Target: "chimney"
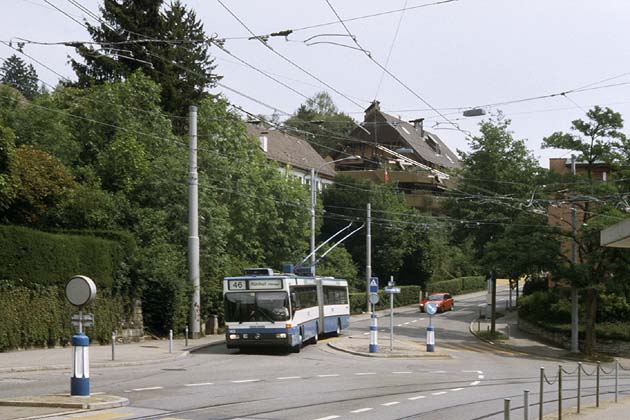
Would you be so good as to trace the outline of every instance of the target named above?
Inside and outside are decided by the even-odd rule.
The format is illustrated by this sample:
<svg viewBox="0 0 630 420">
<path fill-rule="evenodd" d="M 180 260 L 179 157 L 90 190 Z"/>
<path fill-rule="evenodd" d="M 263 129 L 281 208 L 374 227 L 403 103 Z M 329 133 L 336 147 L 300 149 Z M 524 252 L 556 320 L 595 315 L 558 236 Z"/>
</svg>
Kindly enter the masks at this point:
<svg viewBox="0 0 630 420">
<path fill-rule="evenodd" d="M 266 153 L 268 152 L 268 139 L 267 137 L 268 131 L 264 130 L 266 131 L 261 131 L 259 135 L 260 146 L 262 150 Z"/>
<path fill-rule="evenodd" d="M 421 137 L 424 137 L 424 133 L 423 124 L 424 118 L 417 118 L 419 119 L 411 120 L 408 122 L 413 123 L 414 127 Z"/>
</svg>

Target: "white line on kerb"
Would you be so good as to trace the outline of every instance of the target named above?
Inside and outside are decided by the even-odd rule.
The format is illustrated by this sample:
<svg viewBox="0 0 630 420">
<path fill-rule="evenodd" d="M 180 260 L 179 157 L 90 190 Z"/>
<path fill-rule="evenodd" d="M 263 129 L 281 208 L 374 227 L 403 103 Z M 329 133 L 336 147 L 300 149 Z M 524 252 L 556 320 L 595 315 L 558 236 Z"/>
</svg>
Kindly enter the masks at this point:
<svg viewBox="0 0 630 420">
<path fill-rule="evenodd" d="M 209 383 L 209 382 L 207 383 L 199 383 L 185 384 L 186 387 L 191 387 L 204 386 L 213 385 L 213 383 Z"/>
<path fill-rule="evenodd" d="M 411 401 L 415 400 L 427 398 L 425 396 L 421 395 L 420 396 L 410 397 L 409 396 L 408 400 L 413 400 Z"/>
<path fill-rule="evenodd" d="M 233 383 L 243 383 L 256 382 L 261 380 L 259 379 L 248 379 L 244 380 L 235 380 L 231 382 Z"/>
<path fill-rule="evenodd" d="M 450 389 L 450 391 L 454 391 L 454 392 L 463 390 L 465 388 L 453 388 L 455 389 Z"/>
<path fill-rule="evenodd" d="M 473 381 L 475 382 L 471 382 L 470 385 L 473 386 L 477 385 L 481 382 L 479 381 Z"/>
<path fill-rule="evenodd" d="M 351 413 L 359 413 L 366 412 L 374 409 L 372 408 L 361 408 L 363 409 L 359 409 L 351 411 L 349 412 Z"/>
<path fill-rule="evenodd" d="M 132 389 L 132 391 L 139 391 L 156 390 L 163 389 L 163 387 L 159 386 L 155 386 L 157 387 L 150 387 L 142 388 Z"/>
<path fill-rule="evenodd" d="M 361 373 L 356 373 L 354 374 L 358 376 L 367 375 L 376 375 L 376 373 L 374 372 L 365 372 Z"/>
<path fill-rule="evenodd" d="M 435 392 L 431 394 L 435 396 L 446 394 L 448 392 L 444 391 L 439 391 L 441 392 Z"/>
<path fill-rule="evenodd" d="M 383 406 L 390 406 L 395 405 L 401 403 L 397 401 L 392 401 L 394 402 L 390 402 L 381 404 Z"/>
<path fill-rule="evenodd" d="M 341 416 L 333 415 L 331 416 L 329 416 L 316 419 L 314 420 L 330 420 L 335 419 L 340 417 Z"/>
<path fill-rule="evenodd" d="M 409 371 L 396 371 L 392 372 L 392 374 L 410 374 L 413 372 Z"/>
<path fill-rule="evenodd" d="M 337 374 L 319 374 L 321 375 L 317 375 L 317 377 L 322 377 L 320 378 L 327 377 L 337 377 L 341 375 Z"/>
<path fill-rule="evenodd" d="M 291 376 L 287 377 L 277 377 L 276 379 L 280 380 L 295 379 L 299 379 L 302 377 L 298 376 Z"/>
</svg>

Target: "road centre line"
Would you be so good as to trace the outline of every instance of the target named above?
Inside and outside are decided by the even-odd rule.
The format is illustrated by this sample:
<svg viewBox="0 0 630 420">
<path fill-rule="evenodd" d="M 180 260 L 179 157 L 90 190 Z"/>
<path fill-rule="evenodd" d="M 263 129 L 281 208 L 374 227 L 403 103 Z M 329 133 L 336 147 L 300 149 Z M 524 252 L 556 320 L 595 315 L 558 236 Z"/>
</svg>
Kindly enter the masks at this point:
<svg viewBox="0 0 630 420">
<path fill-rule="evenodd" d="M 437 374 L 446 373 L 446 371 L 442 370 L 438 370 L 436 371 L 431 371 L 428 373 Z"/>
<path fill-rule="evenodd" d="M 392 372 L 392 374 L 410 374 L 413 372 L 409 371 L 396 371 Z"/>
<path fill-rule="evenodd" d="M 361 408 L 363 409 L 359 409 L 351 411 L 349 412 L 351 413 L 360 413 L 370 411 L 374 409 L 372 408 Z"/>
<path fill-rule="evenodd" d="M 441 391 L 439 392 L 435 392 L 430 395 L 433 395 L 435 396 L 447 394 L 447 392 L 445 391 Z"/>
<path fill-rule="evenodd" d="M 261 380 L 259 379 L 248 379 L 244 380 L 235 380 L 231 382 L 233 383 L 244 383 L 257 382 Z"/>
<path fill-rule="evenodd" d="M 339 374 L 321 374 L 319 375 L 316 376 L 322 378 L 325 377 L 337 377 L 341 375 Z"/>
<path fill-rule="evenodd" d="M 132 389 L 132 391 L 140 391 L 155 390 L 164 389 L 163 387 L 159 386 L 154 386 L 156 387 L 152 387 L 140 388 Z"/>
<path fill-rule="evenodd" d="M 300 376 L 290 376 L 286 377 L 278 377 L 275 379 L 280 380 L 297 379 L 301 379 L 301 377 Z"/>
<path fill-rule="evenodd" d="M 189 387 L 193 387 L 204 386 L 213 385 L 213 383 L 205 382 L 207 383 L 198 383 L 186 384 L 183 386 Z"/>
<path fill-rule="evenodd" d="M 316 419 L 314 420 L 330 420 L 335 419 L 340 417 L 341 416 L 333 415 L 331 416 L 329 416 Z"/>
<path fill-rule="evenodd" d="M 391 402 L 380 404 L 383 406 L 390 406 L 398 404 L 399 404 L 401 403 L 397 401 L 393 401 Z"/>
<path fill-rule="evenodd" d="M 427 398 L 425 396 L 421 395 L 420 396 L 410 397 L 409 396 L 408 400 L 413 400 L 411 401 L 415 400 Z"/>
<path fill-rule="evenodd" d="M 473 381 L 475 382 L 471 382 L 470 385 L 473 386 L 477 385 L 481 382 L 479 381 Z"/>
<path fill-rule="evenodd" d="M 364 372 L 360 373 L 356 373 L 354 374 L 358 376 L 369 375 L 376 375 L 376 373 L 374 372 Z"/>
</svg>

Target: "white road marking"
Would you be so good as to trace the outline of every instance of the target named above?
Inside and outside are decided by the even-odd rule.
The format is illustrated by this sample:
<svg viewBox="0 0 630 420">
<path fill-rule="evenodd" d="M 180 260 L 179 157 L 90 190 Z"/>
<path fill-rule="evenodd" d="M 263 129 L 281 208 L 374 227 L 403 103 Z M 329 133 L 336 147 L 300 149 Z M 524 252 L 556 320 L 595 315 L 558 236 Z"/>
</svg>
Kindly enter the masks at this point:
<svg viewBox="0 0 630 420">
<path fill-rule="evenodd" d="M 463 373 L 484 373 L 476 370 L 462 370 Z"/>
<path fill-rule="evenodd" d="M 435 396 L 446 394 L 448 392 L 444 391 L 439 391 L 441 392 L 435 392 L 431 394 Z"/>
<path fill-rule="evenodd" d="M 213 385 L 213 383 L 206 382 L 208 383 L 199 383 L 185 384 L 186 387 L 191 387 L 204 386 Z"/>
<path fill-rule="evenodd" d="M 337 377 L 341 375 L 338 374 L 319 374 L 321 375 L 317 375 L 317 377 Z"/>
<path fill-rule="evenodd" d="M 477 373 L 479 374 L 483 374 L 483 371 L 479 371 L 478 369 Z"/>
<path fill-rule="evenodd" d="M 410 374 L 413 372 L 409 371 L 393 371 L 392 374 Z"/>
<path fill-rule="evenodd" d="M 481 382 L 479 381 L 473 381 L 475 382 L 471 382 L 470 385 L 473 386 L 477 385 Z"/>
<path fill-rule="evenodd" d="M 156 390 L 163 389 L 163 387 L 159 386 L 155 386 L 157 387 L 150 387 L 142 388 L 132 389 L 132 391 L 139 391 Z"/>
<path fill-rule="evenodd" d="M 444 373 L 445 373 L 447 372 L 443 370 L 440 370 L 436 371 L 432 371 L 428 373 L 441 373 L 439 374 Z"/>
<path fill-rule="evenodd" d="M 299 376 L 291 376 L 287 377 L 277 377 L 276 379 L 280 380 L 295 379 L 301 379 L 301 377 Z"/>
<path fill-rule="evenodd" d="M 410 322 L 405 322 L 404 325 L 406 325 L 410 324 Z"/>
<path fill-rule="evenodd" d="M 340 417 L 341 416 L 333 415 L 331 416 L 329 416 L 316 419 L 314 420 L 330 420 L 335 419 Z"/>
<path fill-rule="evenodd" d="M 361 408 L 363 409 L 359 409 L 351 411 L 349 412 L 351 413 L 359 413 L 366 412 L 374 409 L 372 408 Z"/>
<path fill-rule="evenodd" d="M 484 375 L 478 375 L 478 379 L 484 379 Z"/>
<path fill-rule="evenodd" d="M 404 324 L 398 324 L 395 326 L 400 327 Z"/>
<path fill-rule="evenodd" d="M 102 395 L 106 393 L 104 392 L 92 392 L 94 393 L 90 393 L 90 395 Z"/>
<path fill-rule="evenodd" d="M 427 398 L 425 396 L 421 395 L 420 396 L 410 397 L 409 396 L 408 400 L 413 400 L 411 401 L 415 400 Z"/>
<path fill-rule="evenodd" d="M 231 382 L 233 383 L 244 383 L 257 382 L 261 380 L 259 379 L 248 379 L 244 380 L 235 380 Z"/>
<path fill-rule="evenodd" d="M 420 318 L 417 320 L 422 321 L 426 318 Z"/>
<path fill-rule="evenodd" d="M 390 406 L 395 405 L 401 403 L 397 401 L 392 401 L 394 402 L 384 403 L 380 405 L 385 406 Z"/>
<path fill-rule="evenodd" d="M 364 332 L 363 335 L 368 335 L 371 333 L 368 332 Z"/>
<path fill-rule="evenodd" d="M 356 373 L 354 374 L 358 376 L 369 375 L 376 375 L 376 373 L 374 372 L 364 372 L 360 373 Z"/>
<path fill-rule="evenodd" d="M 453 388 L 455 389 L 450 389 L 450 391 L 454 391 L 454 392 L 463 390 L 465 388 Z"/>
<path fill-rule="evenodd" d="M 419 320 L 413 320 L 410 322 L 414 323 L 418 321 Z"/>
</svg>

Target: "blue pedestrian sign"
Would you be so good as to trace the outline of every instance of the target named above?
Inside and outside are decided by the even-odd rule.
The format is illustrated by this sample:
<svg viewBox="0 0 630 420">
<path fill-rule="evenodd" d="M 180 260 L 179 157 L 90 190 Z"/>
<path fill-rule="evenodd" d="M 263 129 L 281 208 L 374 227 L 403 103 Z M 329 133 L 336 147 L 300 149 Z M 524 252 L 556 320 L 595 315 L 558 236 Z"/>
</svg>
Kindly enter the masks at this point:
<svg viewBox="0 0 630 420">
<path fill-rule="evenodd" d="M 369 289 L 369 293 L 374 294 L 378 293 L 379 280 L 378 277 L 372 277 L 370 278 Z"/>
</svg>

